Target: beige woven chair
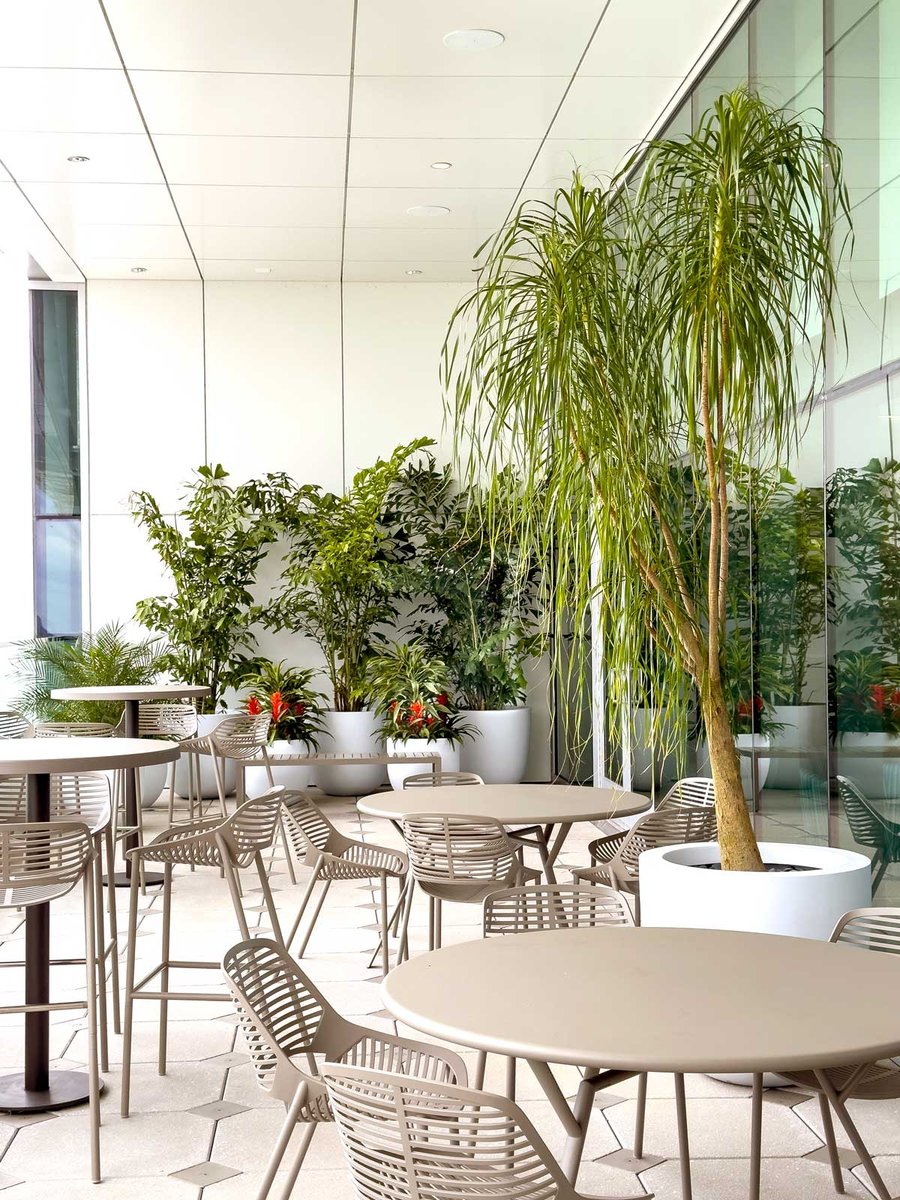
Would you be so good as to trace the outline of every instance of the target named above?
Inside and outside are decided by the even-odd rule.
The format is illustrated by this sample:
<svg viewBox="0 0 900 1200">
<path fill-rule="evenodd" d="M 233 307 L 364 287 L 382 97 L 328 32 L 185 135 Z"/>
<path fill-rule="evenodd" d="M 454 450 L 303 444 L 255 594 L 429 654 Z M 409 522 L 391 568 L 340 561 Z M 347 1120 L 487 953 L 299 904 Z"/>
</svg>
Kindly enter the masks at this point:
<svg viewBox="0 0 900 1200">
<path fill-rule="evenodd" d="M 256 1200 L 266 1200 L 296 1125 L 306 1126 L 282 1196 L 289 1197 L 318 1124 L 333 1120 L 324 1085 L 319 1078 L 316 1056 L 345 1061 L 362 1067 L 375 1065 L 425 1081 L 466 1083 L 466 1072 L 462 1060 L 451 1051 L 351 1023 L 338 1014 L 282 947 L 270 941 L 260 939 L 239 943 L 227 952 L 221 965 L 232 993 L 260 1087 L 286 1106 L 286 1118 L 270 1159 Z"/>
<path fill-rule="evenodd" d="M 100 1086 L 97 1047 L 97 966 L 95 950 L 95 919 L 94 874 L 91 868 L 94 852 L 91 835 L 83 822 L 0 823 L 0 909 L 25 908 L 50 903 L 68 894 L 81 882 L 83 887 L 85 955 L 83 959 L 50 959 L 51 966 L 85 962 L 85 999 L 34 1004 L 6 1005 L 0 1007 L 0 1015 L 81 1010 L 85 1010 L 87 1022 L 91 1173 L 93 1182 L 100 1182 Z M 24 968 L 25 962 L 3 961 L 0 968 Z"/>
<path fill-rule="evenodd" d="M 225 875 L 241 937 L 251 938 L 241 895 L 239 870 L 255 865 L 268 915 L 276 942 L 284 942 L 262 855 L 271 848 L 277 835 L 284 788 L 278 787 L 246 802 L 227 819 L 213 818 L 174 826 L 156 837 L 151 843 L 128 852 L 135 864 L 152 863 L 163 864 L 161 955 L 159 962 L 139 980 L 135 980 L 137 926 L 138 922 L 139 870 L 133 870 L 131 880 L 126 977 L 121 1109 L 122 1116 L 129 1116 L 134 1000 L 150 999 L 160 1004 L 158 1068 L 160 1076 L 166 1073 L 168 1002 L 173 999 L 220 1002 L 221 994 L 169 990 L 170 970 L 220 970 L 219 962 L 180 960 L 171 958 L 172 883 L 174 866 L 213 867 Z M 147 990 L 147 984 L 159 977 L 159 990 Z"/>
<path fill-rule="evenodd" d="M 676 782 L 656 805 L 654 811 L 658 812 L 668 807 L 692 807 L 709 808 L 715 806 L 715 793 L 713 779 L 706 777 L 687 777 Z M 610 861 L 622 844 L 630 831 L 626 829 L 594 840 L 589 844 L 588 849 L 592 865 Z"/>
<path fill-rule="evenodd" d="M 185 743 L 195 738 L 197 731 L 197 712 L 191 704 L 164 702 L 149 702 L 139 704 L 138 737 L 155 738 Z M 197 756 L 189 756 L 187 760 L 189 775 L 189 794 L 188 799 L 190 819 L 194 817 L 194 797 L 200 798 L 199 779 L 194 786 L 193 771 Z M 169 796 L 168 805 L 168 821 L 171 826 L 174 822 L 175 776 L 175 762 L 169 764 L 167 783 Z M 138 805 L 142 801 L 139 794 Z"/>
<path fill-rule="evenodd" d="M 602 883 L 635 896 L 636 920 L 640 923 L 640 907 L 638 861 L 641 854 L 647 849 L 684 843 L 713 841 L 716 837 L 717 827 L 715 809 L 711 807 L 685 807 L 670 804 L 663 808 L 641 817 L 629 831 L 609 860 L 587 868 L 574 868 L 572 874 L 577 883 Z"/>
<path fill-rule="evenodd" d="M 408 946 L 408 928 L 415 884 L 429 897 L 429 950 L 441 946 L 443 901 L 481 905 L 491 892 L 540 880 L 540 872 L 524 866 L 519 851 L 501 824 L 490 817 L 474 817 L 451 814 L 411 813 L 402 818 L 401 829 L 412 869 L 401 934 L 400 958 L 406 954 Z"/>
<path fill-rule="evenodd" d="M 452 771 L 434 771 L 407 776 L 403 781 L 403 790 L 421 787 L 454 786 L 476 786 L 483 785 L 484 781 L 478 774 L 470 772 Z"/>
<path fill-rule="evenodd" d="M 300 944 L 297 957 L 303 957 L 331 883 L 336 880 L 378 880 L 380 893 L 379 914 L 381 938 L 380 947 L 384 974 L 389 970 L 389 925 L 387 887 L 389 879 L 396 879 L 402 888 L 406 880 L 409 865 L 406 856 L 400 851 L 349 838 L 336 829 L 306 793 L 292 791 L 285 794 L 283 821 L 288 841 L 299 862 L 313 869 L 286 944 L 290 948 L 302 922 L 317 883 L 322 882 L 323 886 Z"/>
<path fill-rule="evenodd" d="M 28 720 L 20 714 L 13 711 L 0 711 L 0 738 L 23 738 L 31 731 L 31 726 Z"/>
<path fill-rule="evenodd" d="M 876 1194 L 882 1200 L 892 1199 L 846 1107 L 849 1100 L 900 1100 L 900 1067 L 892 1059 L 884 1062 L 853 1065 L 819 1071 L 783 1072 L 793 1085 L 818 1096 L 826 1145 L 828 1149 L 835 1192 L 844 1193 L 842 1172 L 829 1105 L 833 1108 L 868 1174 Z M 870 907 L 849 911 L 840 918 L 829 940 L 877 952 L 900 954 L 900 907 Z"/>
<path fill-rule="evenodd" d="M 426 1082 L 380 1069 L 374 1071 L 357 1064 L 326 1062 L 321 1073 L 358 1195 L 366 1200 L 570 1200 L 586 1200 L 570 1183 L 524 1112 L 507 1098 L 442 1082 Z M 653 1194 L 640 1192 L 641 1200 Z"/>
<path fill-rule="evenodd" d="M 244 795 L 243 772 L 247 762 L 254 759 L 261 759 L 266 769 L 270 787 L 275 786 L 267 751 L 267 742 L 271 719 L 267 712 L 255 716 L 244 714 L 227 717 L 218 724 L 209 735 L 187 739 L 181 743 L 181 754 L 188 756 L 189 777 L 197 780 L 199 793 L 200 764 L 198 756 L 210 756 L 212 760 L 222 818 L 227 816 L 224 773 L 225 760 L 234 762 L 237 769 L 236 799 L 238 804 L 242 803 Z"/>
</svg>

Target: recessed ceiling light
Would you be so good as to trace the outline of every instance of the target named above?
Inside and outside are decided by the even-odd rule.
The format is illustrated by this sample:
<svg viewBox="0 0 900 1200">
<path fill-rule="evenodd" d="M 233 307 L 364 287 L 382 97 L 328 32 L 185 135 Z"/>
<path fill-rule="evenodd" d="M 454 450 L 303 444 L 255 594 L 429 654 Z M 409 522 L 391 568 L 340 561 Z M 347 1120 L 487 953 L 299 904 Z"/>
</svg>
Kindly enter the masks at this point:
<svg viewBox="0 0 900 1200">
<path fill-rule="evenodd" d="M 432 169 L 439 170 L 446 170 L 452 168 L 453 163 L 445 161 L 437 161 L 430 164 Z"/>
<path fill-rule="evenodd" d="M 146 273 L 148 269 L 143 266 L 137 266 L 131 268 L 131 273 Z"/>
<path fill-rule="evenodd" d="M 505 40 L 504 35 L 498 31 L 487 29 L 476 29 L 453 30 L 442 37 L 443 44 L 449 48 L 466 51 L 474 51 L 490 49 L 502 45 Z"/>
<path fill-rule="evenodd" d="M 421 269 L 407 269 L 404 273 L 408 276 L 418 276 L 423 273 Z"/>
<path fill-rule="evenodd" d="M 79 155 L 72 155 L 67 157 L 67 161 L 74 163 L 85 163 L 90 161 L 89 156 Z"/>
<path fill-rule="evenodd" d="M 267 275 L 271 273 L 271 267 L 255 267 L 254 270 L 256 274 L 263 275 Z"/>
<path fill-rule="evenodd" d="M 436 205 L 414 205 L 406 209 L 407 214 L 416 217 L 438 217 L 448 215 L 451 211 L 448 207 Z"/>
</svg>

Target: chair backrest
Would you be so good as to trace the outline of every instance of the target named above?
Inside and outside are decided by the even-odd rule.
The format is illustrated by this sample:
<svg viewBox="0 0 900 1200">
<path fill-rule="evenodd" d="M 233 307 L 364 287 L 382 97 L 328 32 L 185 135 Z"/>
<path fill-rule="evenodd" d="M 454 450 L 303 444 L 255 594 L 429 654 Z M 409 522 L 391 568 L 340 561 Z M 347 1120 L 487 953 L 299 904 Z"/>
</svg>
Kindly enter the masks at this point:
<svg viewBox="0 0 900 1200">
<path fill-rule="evenodd" d="M 492 818 L 443 814 L 413 813 L 402 818 L 401 827 L 414 875 L 420 883 L 461 881 L 472 882 L 506 878 L 513 866 L 514 848 L 502 825 Z"/>
<path fill-rule="evenodd" d="M 833 942 L 847 943 L 870 950 L 896 954 L 900 954 L 900 907 L 867 907 L 848 911 L 839 919 L 829 939 Z"/>
<path fill-rule="evenodd" d="M 103 829 L 111 818 L 110 778 L 101 773 L 51 775 L 50 781 L 50 817 L 55 820 L 81 820 L 93 833 Z M 23 776 L 0 777 L 0 823 L 25 822 L 27 815 L 27 778 Z"/>
<path fill-rule="evenodd" d="M 29 731 L 31 727 L 27 719 L 20 714 L 12 711 L 0 711 L 0 738 L 20 738 L 25 736 Z"/>
<path fill-rule="evenodd" d="M 407 776 L 403 781 L 403 790 L 420 787 L 457 786 L 483 786 L 484 781 L 478 774 L 470 772 L 454 771 L 431 771 Z"/>
<path fill-rule="evenodd" d="M 685 807 L 669 805 L 661 810 L 657 810 L 642 817 L 635 823 L 611 861 L 625 868 L 629 873 L 636 874 L 640 854 L 648 849 L 682 843 L 711 841 L 716 838 L 717 825 L 714 807 Z"/>
<path fill-rule="evenodd" d="M 283 798 L 285 789 L 279 785 L 258 796 L 246 801 L 216 829 L 217 836 L 225 842 L 238 866 L 245 866 L 251 861 L 254 855 L 272 846 L 278 833 Z"/>
<path fill-rule="evenodd" d="M 34 732 L 35 737 L 114 737 L 117 727 L 105 722 L 81 722 L 48 721 L 35 723 Z"/>
<path fill-rule="evenodd" d="M 871 804 L 852 780 L 843 776 L 837 776 L 836 780 L 841 801 L 853 837 L 857 844 L 870 847 L 879 848 L 892 838 L 894 826 Z"/>
<path fill-rule="evenodd" d="M 506 1098 L 442 1083 L 435 1083 L 328 1061 L 321 1070 L 345 1154 L 358 1194 L 366 1200 L 514 1200 L 575 1200 L 575 1194 L 549 1151 L 521 1109 Z"/>
<path fill-rule="evenodd" d="M 166 702 L 140 703 L 139 710 L 139 736 L 163 738 L 180 741 L 194 737 L 197 731 L 197 713 L 193 706 L 188 704 Z"/>
<path fill-rule="evenodd" d="M 715 789 L 713 779 L 706 777 L 689 777 L 676 781 L 656 806 L 656 812 L 669 805 L 687 807 L 713 807 L 715 803 Z"/>
<path fill-rule="evenodd" d="M 63 895 L 72 889 L 81 877 L 94 852 L 90 834 L 86 826 L 79 822 L 17 822 L 0 825 L 0 907 L 25 907 Z"/>
<path fill-rule="evenodd" d="M 290 841 L 295 852 L 300 858 L 325 850 L 334 840 L 338 832 L 307 793 L 290 790 L 284 794 L 284 809 L 285 827 Z"/>
<path fill-rule="evenodd" d="M 325 999 L 286 951 L 272 940 L 259 938 L 239 943 L 228 950 L 223 959 L 222 968 L 233 997 L 259 1085 L 283 1099 L 291 1099 L 295 1072 L 303 1070 L 297 1063 L 290 1064 L 291 1056 L 310 1055 L 326 1049 L 318 1041 L 324 1020 L 336 1015 Z M 313 1074 L 314 1061 L 307 1061 Z M 288 1077 L 282 1090 L 283 1075 Z"/>
<path fill-rule="evenodd" d="M 634 925 L 632 914 L 623 896 L 615 889 L 601 885 L 596 886 L 560 884 L 551 885 L 539 884 L 505 889 L 491 894 L 484 901 L 484 936 L 499 935 L 563 928 Z"/>
<path fill-rule="evenodd" d="M 210 736 L 216 752 L 226 757 L 238 759 L 252 759 L 266 746 L 272 717 L 267 713 L 262 713 L 255 716 L 248 714 L 241 714 L 225 718 L 213 730 Z"/>
</svg>

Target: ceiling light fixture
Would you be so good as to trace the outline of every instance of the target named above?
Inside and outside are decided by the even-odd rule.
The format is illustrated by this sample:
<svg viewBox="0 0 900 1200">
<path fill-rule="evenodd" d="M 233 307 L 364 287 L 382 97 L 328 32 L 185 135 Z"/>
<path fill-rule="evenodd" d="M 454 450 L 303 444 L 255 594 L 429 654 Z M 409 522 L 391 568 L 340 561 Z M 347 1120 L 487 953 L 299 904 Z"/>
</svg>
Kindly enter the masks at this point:
<svg viewBox="0 0 900 1200">
<path fill-rule="evenodd" d="M 452 168 L 453 164 L 447 161 L 438 161 L 430 164 L 431 168 L 437 170 L 447 170 Z"/>
<path fill-rule="evenodd" d="M 84 155 L 71 155 L 66 158 L 68 162 L 79 164 L 89 162 L 90 158 Z"/>
<path fill-rule="evenodd" d="M 451 210 L 448 207 L 436 205 L 414 205 L 406 209 L 407 214 L 414 217 L 441 217 L 449 214 Z"/>
<path fill-rule="evenodd" d="M 449 48 L 464 51 L 477 51 L 495 48 L 503 44 L 506 39 L 503 34 L 495 30 L 474 28 L 451 31 L 443 36 L 443 44 Z"/>
<path fill-rule="evenodd" d="M 421 269 L 407 269 L 404 273 L 408 276 L 418 276 L 423 273 Z"/>
<path fill-rule="evenodd" d="M 146 273 L 148 269 L 143 266 L 137 266 L 131 268 L 131 273 Z"/>
</svg>

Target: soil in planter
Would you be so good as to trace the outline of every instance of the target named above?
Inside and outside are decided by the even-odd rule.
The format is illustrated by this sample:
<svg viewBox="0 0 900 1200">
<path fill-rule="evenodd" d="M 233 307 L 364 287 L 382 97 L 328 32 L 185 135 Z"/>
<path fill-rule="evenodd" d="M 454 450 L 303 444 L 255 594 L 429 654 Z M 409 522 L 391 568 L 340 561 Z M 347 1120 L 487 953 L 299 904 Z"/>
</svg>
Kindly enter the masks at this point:
<svg viewBox="0 0 900 1200">
<path fill-rule="evenodd" d="M 819 869 L 813 866 L 784 864 L 764 864 L 766 873 L 793 873 L 800 872 L 815 871 Z M 713 870 L 717 871 L 721 870 L 721 863 L 717 862 L 710 863 L 697 863 L 692 865 L 702 869 Z"/>
</svg>

